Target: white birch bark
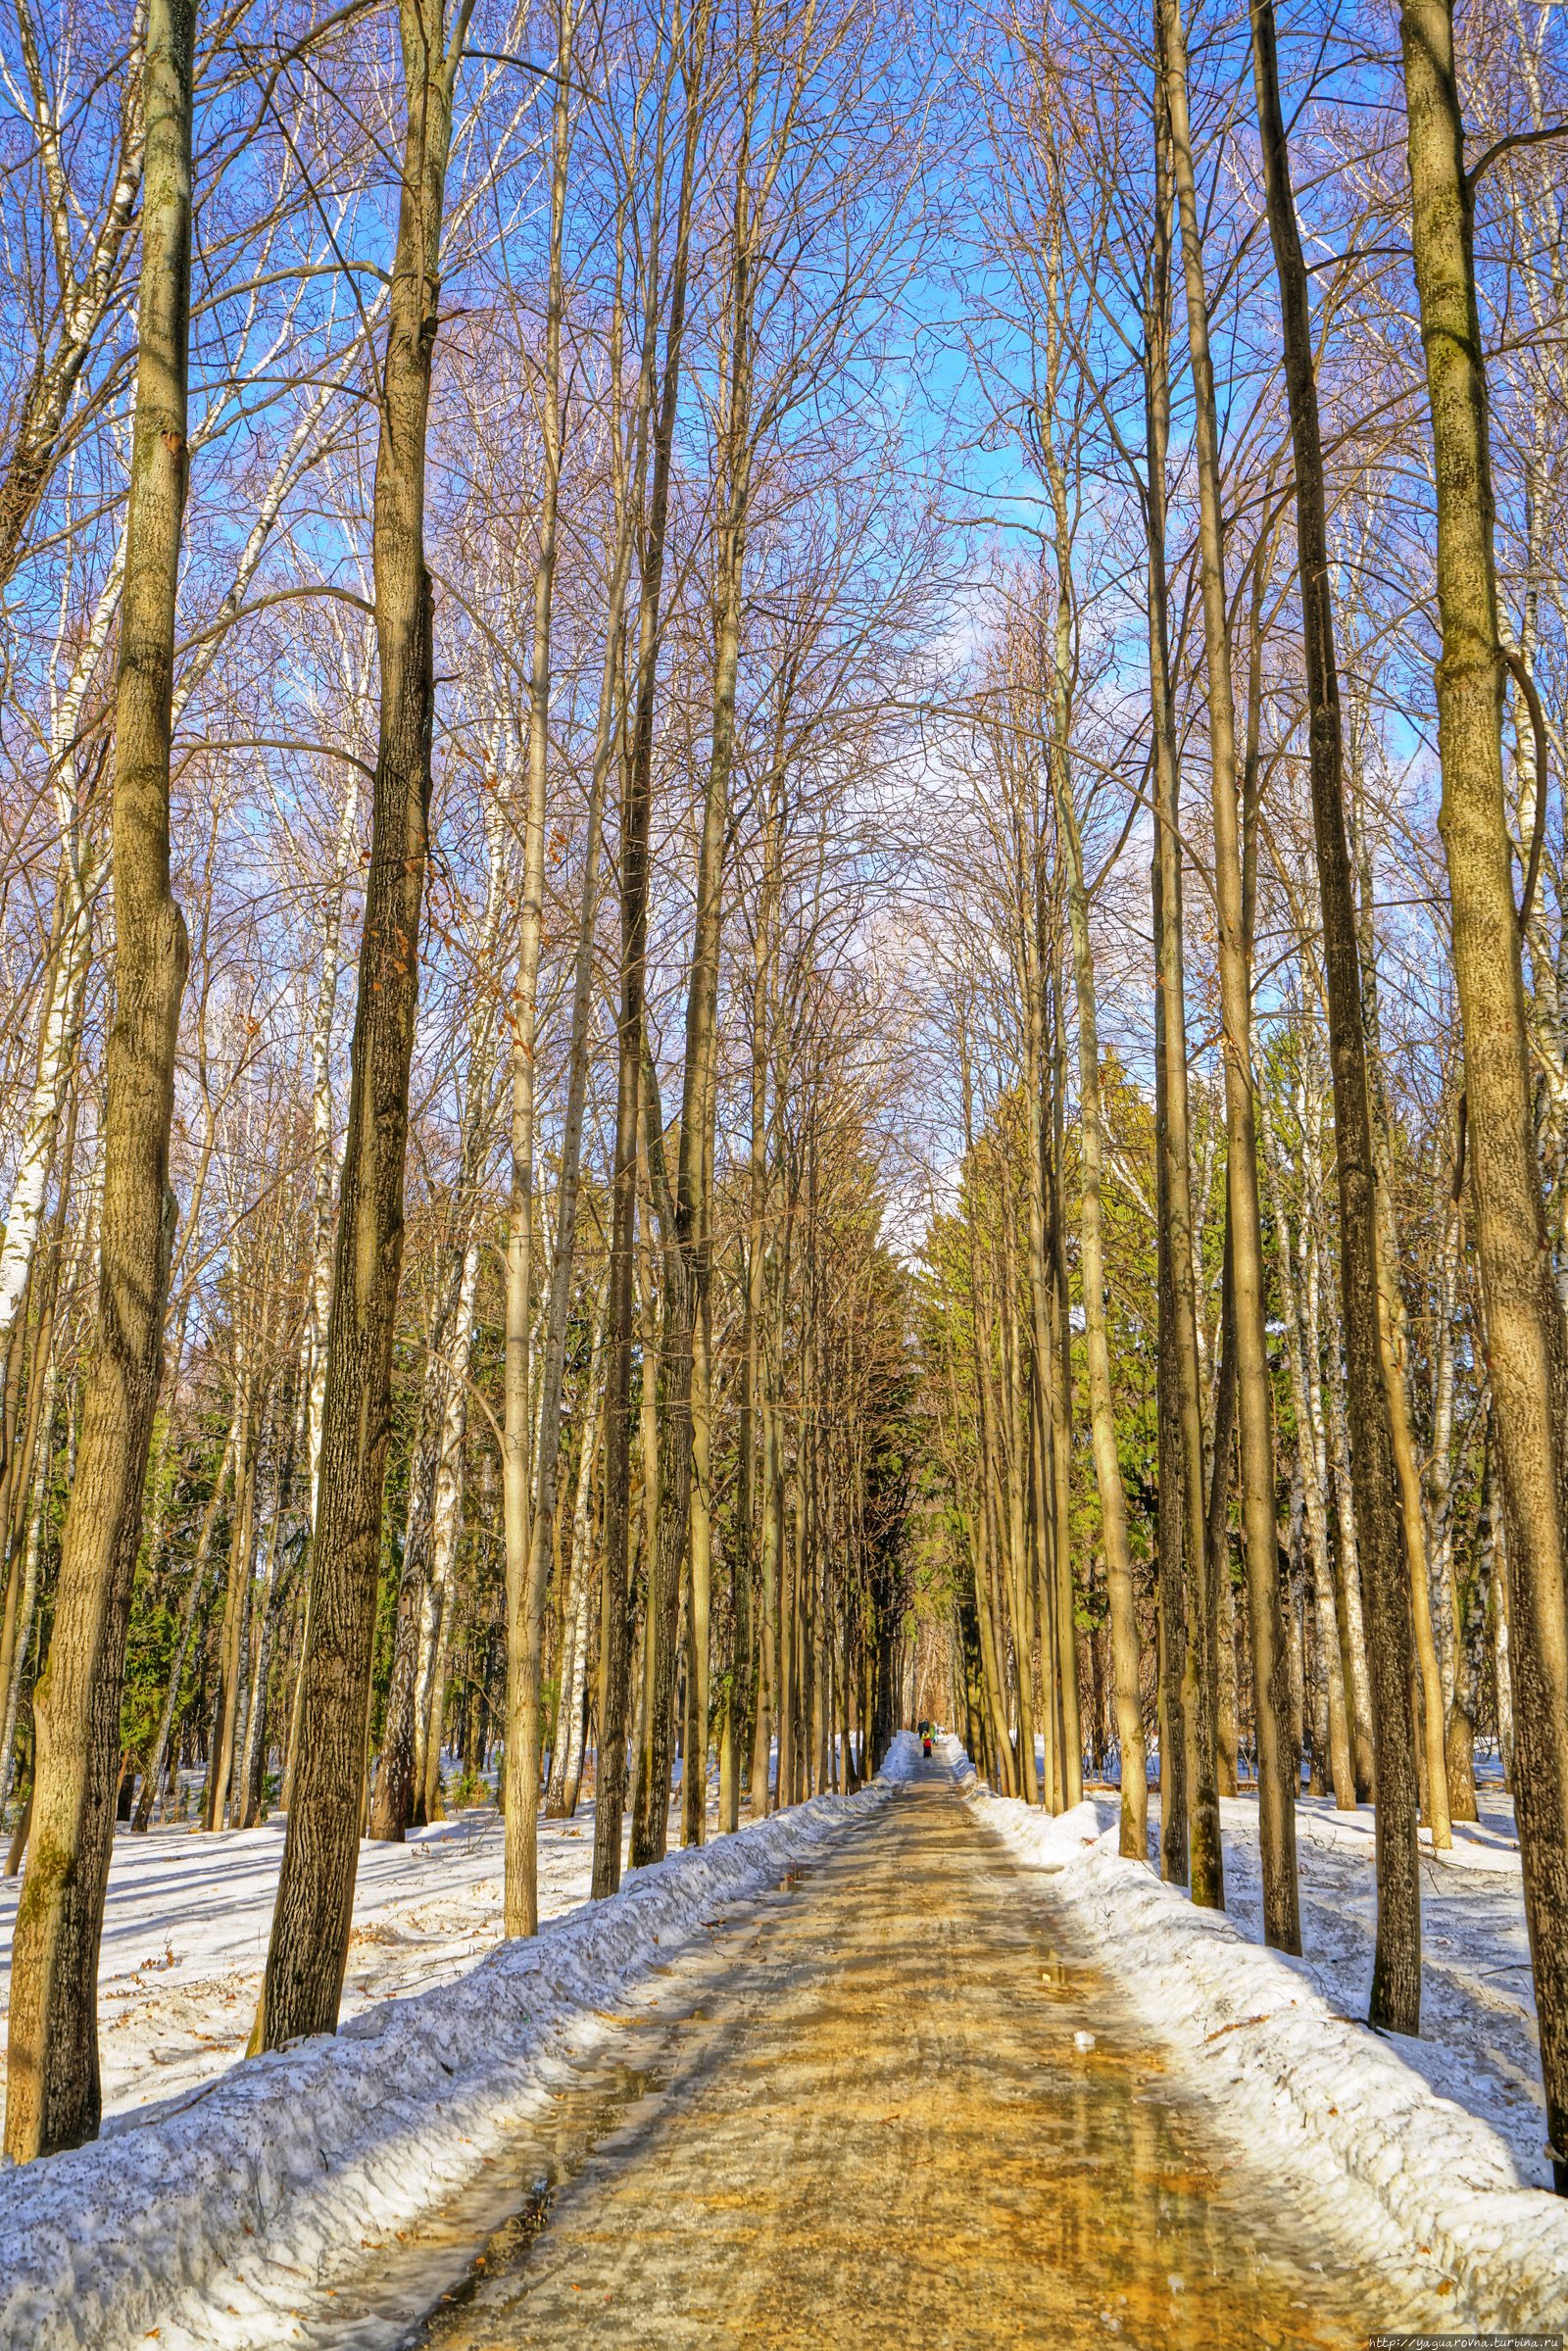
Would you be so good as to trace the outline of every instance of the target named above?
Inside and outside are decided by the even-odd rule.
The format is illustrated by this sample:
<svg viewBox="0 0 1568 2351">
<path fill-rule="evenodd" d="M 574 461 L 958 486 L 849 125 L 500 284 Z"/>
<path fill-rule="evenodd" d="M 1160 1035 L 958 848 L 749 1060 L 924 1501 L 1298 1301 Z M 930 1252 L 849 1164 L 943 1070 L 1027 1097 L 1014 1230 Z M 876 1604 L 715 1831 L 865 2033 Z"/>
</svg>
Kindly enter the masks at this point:
<svg viewBox="0 0 1568 2351">
<path fill-rule="evenodd" d="M 455 1589 L 456 1561 L 462 1521 L 468 1379 L 476 1287 L 481 1249 L 478 1235 L 471 1232 L 465 1252 L 461 1282 L 448 1349 L 449 1379 L 447 1389 L 432 1516 L 431 1570 L 422 1610 L 416 1678 L 416 1788 L 422 1791 L 424 1817 L 434 1817 L 439 1788 L 440 1692 L 444 1683 Z"/>
<path fill-rule="evenodd" d="M 315 1533 L 326 1366 L 326 1330 L 332 1284 L 336 1157 L 334 1146 L 331 1049 L 339 971 L 342 918 L 358 825 L 360 779 L 359 766 L 349 765 L 337 835 L 332 879 L 323 909 L 322 962 L 312 1030 L 313 1227 L 312 1269 L 307 1311 L 307 1464 L 311 1530 Z"/>
<path fill-rule="evenodd" d="M 603 1379 L 603 1351 L 608 1306 L 608 1285 L 597 1308 L 584 1398 L 584 1422 L 579 1450 L 572 1521 L 571 1577 L 566 1636 L 552 1750 L 547 1811 L 551 1817 L 568 1817 L 575 1808 L 576 1788 L 580 1782 L 584 1732 L 583 1701 L 587 1669 L 589 1603 L 592 1585 L 591 1504 L 593 1464 L 597 1448 Z"/>
<path fill-rule="evenodd" d="M 107 860 L 85 830 L 80 734 L 83 707 L 118 613 L 123 574 L 124 540 L 122 534 L 86 632 L 74 656 L 64 688 L 51 694 L 50 729 L 51 781 L 60 844 L 54 934 L 46 974 L 35 1078 L 0 1248 L 0 1356 L 4 1353 L 26 1292 L 54 1164 L 63 1106 L 76 1055 L 92 947 L 93 909 L 107 871 Z M 63 592 L 58 644 L 64 643 L 68 619 Z"/>
</svg>

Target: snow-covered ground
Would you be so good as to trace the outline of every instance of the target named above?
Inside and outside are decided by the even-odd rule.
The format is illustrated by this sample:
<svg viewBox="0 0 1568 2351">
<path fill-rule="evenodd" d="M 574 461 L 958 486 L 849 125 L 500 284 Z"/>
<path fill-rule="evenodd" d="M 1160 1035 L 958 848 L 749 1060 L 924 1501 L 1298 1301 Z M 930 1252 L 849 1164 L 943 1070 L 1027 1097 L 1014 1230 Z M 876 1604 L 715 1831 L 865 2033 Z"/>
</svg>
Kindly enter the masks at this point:
<svg viewBox="0 0 1568 2351">
<path fill-rule="evenodd" d="M 404 1851 L 366 1856 L 350 1964 L 353 2013 L 338 2032 L 237 2066 L 228 2062 L 249 2029 L 280 1842 L 274 1837 L 139 1840 L 115 1861 L 120 1884 L 104 1983 L 128 1994 L 116 2075 L 122 2127 L 97 2144 L 21 2169 L 0 2168 L 0 2351 L 121 2351 L 154 2338 L 168 2351 L 237 2351 L 312 2340 L 338 2294 L 370 2289 L 405 2231 L 476 2184 L 529 2120 L 546 2114 L 563 2059 L 613 2045 L 631 1995 L 716 1913 L 778 1880 L 886 1797 L 918 1750 L 904 1739 L 889 1776 L 854 1797 L 822 1796 L 632 1876 L 617 1898 L 548 1920 L 537 1939 L 500 1944 L 497 1829 L 431 1831 Z M 580 1839 L 553 1828 L 546 1873 L 557 1908 L 587 1884 L 592 1824 L 579 1818 Z M 161 1958 L 147 1907 L 178 1919 L 167 1980 L 189 1962 L 188 2013 L 142 1961 Z M 130 2112 L 136 2082 L 167 2090 L 175 2063 L 219 2077 Z M 157 2063 L 174 2013 L 186 2014 L 183 2055 Z M 194 2019 L 220 2027 L 222 2045 L 208 2049 Z M 389 1996 L 414 1977 L 418 1993 Z M 202 1916 L 186 1920 L 187 1892 Z"/>
<path fill-rule="evenodd" d="M 1568 2327 L 1568 2202 L 1544 2191 L 1548 2176 L 1518 1855 L 1507 1799 L 1484 1794 L 1480 1828 L 1456 1831 L 1452 1855 L 1423 1854 L 1424 1997 L 1420 2039 L 1375 2033 L 1366 2026 L 1374 1899 L 1372 1812 L 1337 1815 L 1329 1802 L 1304 1799 L 1297 1815 L 1304 1957 L 1296 1960 L 1262 1948 L 1255 1803 L 1244 1798 L 1222 1805 L 1228 1915 L 1205 1912 L 1117 1850 L 1118 1795 L 1099 1791 L 1059 1820 L 992 1794 L 977 1783 L 956 1741 L 944 1740 L 945 1753 L 981 1815 L 1022 1860 L 1051 1873 L 1066 1930 L 1120 1982 L 1138 2018 L 1164 2042 L 1214 2119 L 1250 2164 L 1309 2158 L 1326 2207 L 1342 2197 L 1348 2214 L 1369 2190 L 1417 2251 L 1435 2256 L 1454 2280 L 1458 2325 Z M 1152 1854 L 1158 1798 L 1151 1795 Z"/>
<path fill-rule="evenodd" d="M 1551 2180 L 1519 1856 L 1510 1798 L 1483 1790 L 1479 1798 L 1480 1825 L 1454 1824 L 1452 1853 L 1435 1854 L 1423 1833 L 1422 1879 L 1423 1973 L 1421 2036 L 1398 2042 L 1400 2056 L 1438 2092 L 1487 2122 L 1505 2141 L 1523 2182 L 1548 2188 Z M 1373 1810 L 1337 1814 L 1331 1799 L 1302 1799 L 1297 1817 L 1303 1950 L 1318 1985 L 1337 2013 L 1365 2018 L 1371 1984 L 1375 1901 Z M 1228 1909 L 1235 1923 L 1253 1940 L 1262 1940 L 1256 1802 L 1239 1799 L 1222 1802 Z"/>
<path fill-rule="evenodd" d="M 282 1852 L 283 1820 L 280 1814 L 257 1829 L 203 1835 L 186 1826 L 117 1835 L 108 1891 L 99 1980 L 100 2048 L 106 2117 L 146 2120 L 147 2103 L 180 2096 L 223 2071 L 243 2049 L 255 2018 Z M 412 1833 L 406 1845 L 362 1845 L 343 2008 L 351 2017 L 381 2000 L 451 1981 L 494 1943 L 501 1930 L 502 1826 L 492 1805 Z M 540 1822 L 540 1914 L 555 1917 L 586 1899 L 592 1868 L 593 1812 L 589 1803 L 569 1822 Z M 0 2033 L 4 2030 L 12 1939 L 21 1880 L 0 1881 Z"/>
</svg>

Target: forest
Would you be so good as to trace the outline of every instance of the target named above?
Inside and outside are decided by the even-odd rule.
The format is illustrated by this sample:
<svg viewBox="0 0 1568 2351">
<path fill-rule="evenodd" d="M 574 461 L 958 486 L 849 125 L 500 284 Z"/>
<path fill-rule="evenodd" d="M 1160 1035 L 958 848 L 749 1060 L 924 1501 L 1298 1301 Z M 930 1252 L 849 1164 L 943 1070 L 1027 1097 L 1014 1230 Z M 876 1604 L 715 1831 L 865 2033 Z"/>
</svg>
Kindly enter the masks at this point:
<svg viewBox="0 0 1568 2351">
<path fill-rule="evenodd" d="M 1552 0 L 5 0 L 0 12 L 0 1842 L 18 1890 L 9 1990 L 5 2153 L 20 2165 L 94 2140 L 103 2120 L 98 1975 L 111 1864 L 178 1829 L 191 1845 L 283 1820 L 248 2052 L 279 2051 L 339 2025 L 363 1858 L 470 1813 L 498 1817 L 496 1935 L 539 1934 L 541 1835 L 586 1822 L 596 1904 L 678 1851 L 871 1781 L 903 1729 L 940 1722 L 995 1793 L 1056 1817 L 1109 1791 L 1120 1852 L 1223 1912 L 1233 1806 L 1250 1806 L 1264 1944 L 1302 1952 L 1298 1819 L 1376 1822 L 1370 2025 L 1422 2032 L 1425 1903 L 1490 1793 L 1511 1795 L 1549 2171 L 1568 2194 L 1568 40 Z"/>
</svg>

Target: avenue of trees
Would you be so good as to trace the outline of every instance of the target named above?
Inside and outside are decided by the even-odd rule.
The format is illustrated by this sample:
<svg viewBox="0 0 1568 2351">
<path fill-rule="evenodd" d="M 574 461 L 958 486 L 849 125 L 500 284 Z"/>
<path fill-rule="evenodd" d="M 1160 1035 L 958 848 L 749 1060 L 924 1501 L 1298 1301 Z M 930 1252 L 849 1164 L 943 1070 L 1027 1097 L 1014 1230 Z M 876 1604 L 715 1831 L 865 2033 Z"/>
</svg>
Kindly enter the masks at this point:
<svg viewBox="0 0 1568 2351">
<path fill-rule="evenodd" d="M 0 488 L 0 1812 L 21 1889 L 10 2007 L 5 2149 L 23 2161 L 97 2131 L 96 1957 L 114 1835 L 287 1820 L 255 2049 L 336 2025 L 359 1850 L 494 1790 L 504 1812 L 506 1934 L 537 1930 L 536 1821 L 593 1798 L 593 1886 L 873 1768 L 899 1722 L 940 1713 L 1003 1790 L 1062 1811 L 1098 1777 L 1120 1787 L 1122 1850 L 1145 1857 L 1155 1783 L 1162 1871 L 1222 1907 L 1221 1799 L 1255 1792 L 1267 1939 L 1297 1950 L 1298 1791 L 1378 1807 L 1374 2024 L 1420 2029 L 1420 1833 L 1445 1846 L 1490 1763 L 1515 1794 L 1551 2144 L 1568 2182 L 1568 560 L 1564 537 L 1568 35 L 1540 0 L 1301 11 L 1106 0 L 954 12 L 868 0 L 5 0 Z"/>
</svg>

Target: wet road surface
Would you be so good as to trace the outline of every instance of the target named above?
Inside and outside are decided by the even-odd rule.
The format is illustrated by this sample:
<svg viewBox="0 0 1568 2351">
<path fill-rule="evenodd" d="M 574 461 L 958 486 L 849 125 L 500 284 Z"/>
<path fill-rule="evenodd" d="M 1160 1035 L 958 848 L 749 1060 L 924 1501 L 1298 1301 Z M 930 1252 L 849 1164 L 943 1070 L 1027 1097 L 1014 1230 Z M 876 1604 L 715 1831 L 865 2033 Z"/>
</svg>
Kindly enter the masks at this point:
<svg viewBox="0 0 1568 2351">
<path fill-rule="evenodd" d="M 762 1905 L 714 1923 L 710 1947 L 673 1965 L 665 2016 L 628 2020 L 621 2058 L 558 2094 L 556 2131 L 518 2160 L 535 2190 L 426 2320 L 414 2297 L 402 2340 L 424 2351 L 520 2351 L 548 2345 L 648 2351 L 745 2345 L 748 2351 L 892 2351 L 892 2346 L 1124 2345 L 1131 2351 L 1343 2351 L 1381 2327 L 1457 2323 L 1436 2286 L 1349 2266 L 1298 2184 L 1286 2197 L 1268 2170 L 1239 2162 L 1120 2010 L 1114 1988 L 1054 1936 L 1049 1882 L 1019 1869 L 944 1784 L 909 1787 Z M 424 2307 L 454 2275 L 450 2253 L 430 2270 Z"/>
</svg>

